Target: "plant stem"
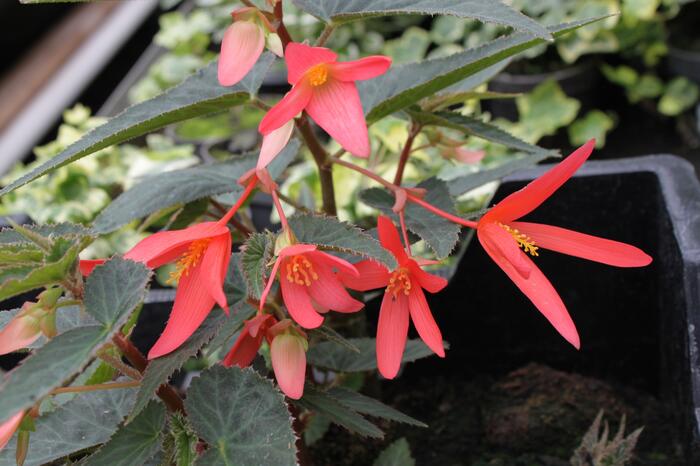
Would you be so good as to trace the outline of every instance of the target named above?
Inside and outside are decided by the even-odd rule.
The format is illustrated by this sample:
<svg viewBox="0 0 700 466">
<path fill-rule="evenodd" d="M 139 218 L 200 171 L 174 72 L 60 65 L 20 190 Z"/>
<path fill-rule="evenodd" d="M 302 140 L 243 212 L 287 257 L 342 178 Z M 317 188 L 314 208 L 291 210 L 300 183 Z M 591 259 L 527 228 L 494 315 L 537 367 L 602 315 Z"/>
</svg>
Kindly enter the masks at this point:
<svg viewBox="0 0 700 466">
<path fill-rule="evenodd" d="M 142 375 L 148 364 L 147 360 L 139 350 L 134 346 L 132 342 L 127 339 L 119 333 L 113 337 L 113 341 L 127 359 Z M 172 387 L 166 383 L 161 385 L 158 389 L 156 393 L 163 401 L 170 411 L 184 413 L 184 405 L 182 400 Z"/>
<path fill-rule="evenodd" d="M 477 223 L 451 214 L 440 209 L 412 194 L 408 191 L 406 199 L 436 214 L 453 222 L 467 227 L 476 229 Z M 330 161 L 358 172 L 384 186 L 393 192 L 403 188 L 389 182 L 381 177 L 370 171 L 353 163 L 336 158 L 330 157 Z"/>
<path fill-rule="evenodd" d="M 285 49 L 288 44 L 293 41 L 283 21 L 283 17 L 282 0 L 280 0 L 275 4 L 274 11 L 274 17 L 278 20 L 277 33 L 279 36 Z"/>
<path fill-rule="evenodd" d="M 55 305 L 56 309 L 63 307 L 70 306 L 78 305 L 82 304 L 82 301 L 78 300 L 68 299 L 60 301 Z"/>
<path fill-rule="evenodd" d="M 286 195 L 281 192 L 278 191 L 277 194 L 280 200 L 281 200 L 290 205 L 300 212 L 309 213 L 311 212 L 311 210 L 303 206 Z"/>
<path fill-rule="evenodd" d="M 102 352 L 98 357 L 115 369 L 119 371 L 123 374 L 135 380 L 141 380 L 142 376 L 140 372 L 132 367 L 127 365 L 123 363 L 121 359 L 113 356 L 109 354 Z"/>
<path fill-rule="evenodd" d="M 332 174 L 332 166 L 329 155 L 320 143 L 312 130 L 308 117 L 305 114 L 297 120 L 296 125 L 306 144 L 313 156 L 319 171 L 319 176 L 322 192 L 323 208 L 325 213 L 332 216 L 337 216 L 337 211 Z"/>
<path fill-rule="evenodd" d="M 411 153 L 411 149 L 414 141 L 416 137 L 419 133 L 421 129 L 420 125 L 419 125 L 414 122 L 411 125 L 408 136 L 401 153 L 396 173 L 394 180 L 394 184 L 397 186 L 401 185 L 404 172 L 407 162 Z"/>
<path fill-rule="evenodd" d="M 273 201 L 282 225 L 283 230 L 289 231 L 289 227 L 287 219 L 282 206 L 279 199 L 278 194 L 276 190 L 272 190 L 271 193 Z"/>
<path fill-rule="evenodd" d="M 228 223 L 242 205 L 247 199 L 257 184 L 257 178 L 254 178 L 254 181 L 250 181 L 244 190 L 237 202 L 231 208 L 219 221 L 222 225 Z"/>
<path fill-rule="evenodd" d="M 130 381 L 126 382 L 119 382 L 80 386 L 73 386 L 56 388 L 50 392 L 50 395 L 54 395 L 66 393 L 76 393 L 107 390 L 136 387 L 140 385 L 140 381 Z"/>
<path fill-rule="evenodd" d="M 326 24 L 321 34 L 318 38 L 315 44 L 315 46 L 320 47 L 324 45 L 330 37 L 334 31 L 335 30 L 335 26 L 331 24 Z"/>
<path fill-rule="evenodd" d="M 406 226 L 405 221 L 404 209 L 403 209 L 399 211 L 399 216 L 401 231 L 402 229 L 403 238 L 406 250 L 409 256 L 412 256 L 411 249 Z"/>
<path fill-rule="evenodd" d="M 450 214 L 428 203 L 423 200 L 408 193 L 407 197 L 409 201 L 413 202 L 430 211 L 444 218 L 453 222 L 473 229 L 477 229 L 477 222 L 472 221 L 464 219 L 460 217 Z"/>
<path fill-rule="evenodd" d="M 233 215 L 228 222 L 233 225 L 240 233 L 247 237 L 251 235 L 252 231 L 248 228 Z M 220 215 L 223 215 L 227 213 L 226 209 L 219 203 L 213 199 L 210 199 L 210 203 L 219 211 Z M 217 215 L 215 218 L 219 218 Z"/>
</svg>

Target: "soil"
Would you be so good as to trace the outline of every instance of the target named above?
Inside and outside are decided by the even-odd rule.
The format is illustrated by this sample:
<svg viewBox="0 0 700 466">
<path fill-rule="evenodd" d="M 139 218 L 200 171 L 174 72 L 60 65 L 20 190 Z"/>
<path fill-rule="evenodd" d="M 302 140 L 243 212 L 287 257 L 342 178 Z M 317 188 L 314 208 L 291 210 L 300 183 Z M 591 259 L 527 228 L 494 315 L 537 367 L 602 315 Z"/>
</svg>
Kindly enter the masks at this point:
<svg viewBox="0 0 700 466">
<path fill-rule="evenodd" d="M 382 449 L 393 440 L 404 437 L 408 440 L 417 465 L 468 465 L 472 466 L 517 465 L 565 466 L 583 436 L 601 408 L 614 432 L 623 414 L 627 417 L 628 433 L 644 425 L 632 465 L 673 466 L 685 464 L 679 455 L 678 435 L 670 428 L 672 415 L 666 407 L 646 392 L 594 378 L 559 371 L 534 362 L 499 378 L 480 376 L 467 380 L 459 373 L 416 380 L 404 379 L 382 383 L 382 399 L 398 409 L 427 423 L 430 427 L 425 429 L 398 424 L 379 423 L 386 433 L 386 440 L 362 439 L 335 426 L 331 428 L 324 438 L 310 448 L 315 465 L 356 466 L 371 464 Z"/>
</svg>

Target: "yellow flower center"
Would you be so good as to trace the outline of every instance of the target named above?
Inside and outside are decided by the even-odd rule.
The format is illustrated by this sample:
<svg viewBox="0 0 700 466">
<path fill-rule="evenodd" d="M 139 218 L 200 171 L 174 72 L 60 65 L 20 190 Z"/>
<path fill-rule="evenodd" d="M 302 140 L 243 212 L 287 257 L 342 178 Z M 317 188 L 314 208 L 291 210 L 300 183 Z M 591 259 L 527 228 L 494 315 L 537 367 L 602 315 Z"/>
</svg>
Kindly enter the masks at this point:
<svg viewBox="0 0 700 466">
<path fill-rule="evenodd" d="M 312 263 L 303 255 L 298 255 L 291 258 L 286 265 L 286 277 L 289 282 L 307 286 L 307 287 L 311 285 L 312 281 L 318 280 L 319 276 L 315 271 Z"/>
<path fill-rule="evenodd" d="M 538 256 L 538 248 L 533 240 L 525 234 L 521 233 L 516 229 L 512 228 L 505 224 L 499 223 L 500 226 L 509 233 L 510 233 L 520 247 L 527 253 L 533 256 Z"/>
<path fill-rule="evenodd" d="M 392 293 L 395 300 L 401 291 L 405 295 L 409 295 L 412 286 L 410 278 L 410 273 L 408 269 L 404 267 L 402 267 L 392 272 L 386 289 L 386 293 Z"/>
<path fill-rule="evenodd" d="M 167 283 L 171 284 L 179 281 L 182 277 L 187 275 L 191 269 L 198 264 L 210 243 L 211 239 L 201 239 L 192 242 L 186 252 L 181 257 L 176 264 L 176 270 L 170 273 Z"/>
<path fill-rule="evenodd" d="M 314 66 L 309 69 L 306 73 L 310 84 L 315 87 L 321 86 L 327 81 L 328 77 L 328 70 L 327 65 L 322 63 Z"/>
</svg>

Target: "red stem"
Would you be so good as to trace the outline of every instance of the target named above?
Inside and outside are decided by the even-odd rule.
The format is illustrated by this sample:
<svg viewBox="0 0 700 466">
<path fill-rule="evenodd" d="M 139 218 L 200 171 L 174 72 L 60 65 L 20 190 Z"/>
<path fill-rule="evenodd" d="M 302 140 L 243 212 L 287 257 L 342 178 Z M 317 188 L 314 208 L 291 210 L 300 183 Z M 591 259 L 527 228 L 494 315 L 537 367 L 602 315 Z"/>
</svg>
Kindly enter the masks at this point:
<svg viewBox="0 0 700 466">
<path fill-rule="evenodd" d="M 249 183 L 244 190 L 241 196 L 236 203 L 219 221 L 220 224 L 224 225 L 228 223 L 248 197 L 256 186 L 257 184 L 257 178 L 254 178 L 254 180 L 249 182 Z"/>
<path fill-rule="evenodd" d="M 288 222 L 281 204 L 276 190 L 272 190 L 271 194 L 273 199 L 273 202 L 279 215 L 283 230 L 290 231 L 289 228 Z"/>
<path fill-rule="evenodd" d="M 405 247 L 409 256 L 412 256 L 411 249 L 406 227 L 405 220 L 404 209 L 403 209 L 399 211 L 399 216 L 400 224 L 403 236 Z"/>
<path fill-rule="evenodd" d="M 478 228 L 477 227 L 477 222 L 467 220 L 444 211 L 409 193 L 407 194 L 408 200 L 415 203 L 439 216 L 458 224 L 474 229 Z"/>
<path fill-rule="evenodd" d="M 417 124 L 412 124 L 406 141 L 401 153 L 399 162 L 394 180 L 394 184 L 397 186 L 401 185 L 405 167 L 411 153 L 411 149 L 414 141 L 416 137 L 420 132 L 420 128 Z"/>
</svg>

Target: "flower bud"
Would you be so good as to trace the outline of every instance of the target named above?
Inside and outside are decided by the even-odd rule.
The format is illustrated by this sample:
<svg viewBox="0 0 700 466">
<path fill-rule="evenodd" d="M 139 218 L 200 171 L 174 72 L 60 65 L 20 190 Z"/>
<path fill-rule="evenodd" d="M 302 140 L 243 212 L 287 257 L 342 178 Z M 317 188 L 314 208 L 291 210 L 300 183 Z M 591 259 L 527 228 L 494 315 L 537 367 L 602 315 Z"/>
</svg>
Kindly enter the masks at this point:
<svg viewBox="0 0 700 466">
<path fill-rule="evenodd" d="M 308 345 L 306 338 L 293 331 L 288 331 L 274 337 L 271 344 L 271 354 L 272 364 L 276 379 L 281 390 L 289 397 L 293 399 L 299 399 L 303 394 L 306 366 L 306 352 Z"/>
<path fill-rule="evenodd" d="M 10 320 L 8 324 L 0 331 L 0 355 L 2 355 L 17 351 L 28 346 L 38 339 L 41 334 L 41 321 L 43 309 L 36 303 L 26 302 L 18 314 Z"/>
<path fill-rule="evenodd" d="M 0 450 L 4 448 L 12 437 L 14 433 L 19 427 L 21 423 L 24 416 L 24 412 L 20 411 L 11 417 L 0 424 Z"/>
</svg>

